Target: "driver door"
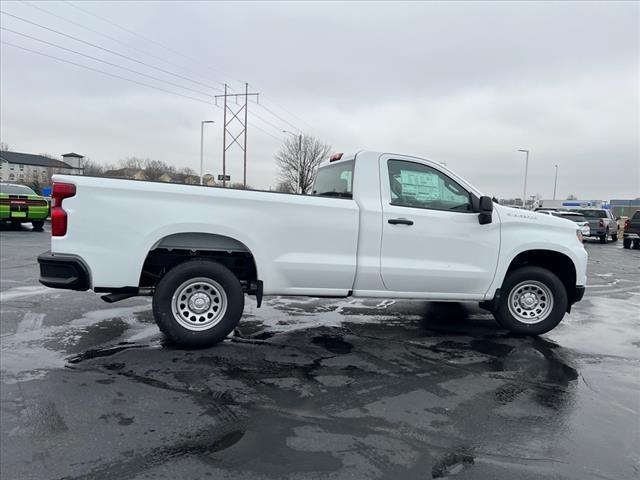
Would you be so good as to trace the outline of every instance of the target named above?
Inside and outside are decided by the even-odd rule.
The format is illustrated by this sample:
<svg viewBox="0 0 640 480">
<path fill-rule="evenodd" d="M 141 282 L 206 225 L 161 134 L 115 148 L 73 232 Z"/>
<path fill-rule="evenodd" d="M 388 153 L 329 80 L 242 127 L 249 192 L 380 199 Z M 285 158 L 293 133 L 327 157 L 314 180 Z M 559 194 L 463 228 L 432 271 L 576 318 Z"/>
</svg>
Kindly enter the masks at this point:
<svg viewBox="0 0 640 480">
<path fill-rule="evenodd" d="M 416 292 L 432 298 L 457 298 L 482 299 L 494 277 L 498 258 L 500 242 L 500 226 L 496 214 L 492 223 L 480 225 L 478 221 L 478 213 L 473 211 L 471 194 L 432 162 L 383 155 L 380 160 L 380 170 L 383 217 L 383 230 L 381 252 L 381 274 L 384 285 L 389 291 L 406 292 Z"/>
</svg>

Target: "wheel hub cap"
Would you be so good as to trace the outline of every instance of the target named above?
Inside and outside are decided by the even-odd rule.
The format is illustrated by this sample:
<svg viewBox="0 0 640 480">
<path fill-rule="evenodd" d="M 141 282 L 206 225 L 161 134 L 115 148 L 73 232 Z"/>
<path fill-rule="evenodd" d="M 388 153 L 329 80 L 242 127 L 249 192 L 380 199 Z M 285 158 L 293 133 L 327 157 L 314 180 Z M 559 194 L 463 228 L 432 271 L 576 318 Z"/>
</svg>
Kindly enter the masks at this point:
<svg viewBox="0 0 640 480">
<path fill-rule="evenodd" d="M 537 295 L 534 293 L 529 292 L 524 294 L 520 297 L 520 305 L 524 308 L 528 310 L 530 310 L 534 308 L 539 302 Z"/>
<path fill-rule="evenodd" d="M 508 302 L 509 311 L 514 318 L 522 323 L 533 324 L 541 322 L 549 316 L 553 308 L 554 301 L 553 296 L 549 287 L 539 281 L 529 280 L 516 285 L 509 293 Z"/>
<path fill-rule="evenodd" d="M 183 327 L 192 331 L 201 331 L 209 329 L 219 323 L 225 315 L 227 307 L 227 299 L 226 292 L 220 284 L 212 279 L 204 277 L 198 277 L 186 281 L 176 289 L 172 299 L 172 312 L 176 321 Z"/>
<path fill-rule="evenodd" d="M 200 293 L 193 294 L 189 299 L 189 306 L 191 310 L 197 313 L 201 313 L 206 310 L 208 310 L 211 304 L 211 298 L 207 294 L 198 292 Z"/>
</svg>

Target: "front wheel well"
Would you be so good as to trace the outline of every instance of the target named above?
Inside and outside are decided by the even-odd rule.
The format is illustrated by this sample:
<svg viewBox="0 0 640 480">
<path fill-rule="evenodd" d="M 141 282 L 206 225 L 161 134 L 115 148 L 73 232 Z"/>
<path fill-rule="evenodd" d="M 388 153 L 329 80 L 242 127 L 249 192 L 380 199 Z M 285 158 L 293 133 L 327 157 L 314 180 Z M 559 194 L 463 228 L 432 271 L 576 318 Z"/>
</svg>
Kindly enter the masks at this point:
<svg viewBox="0 0 640 480">
<path fill-rule="evenodd" d="M 506 273 L 505 278 L 513 271 L 524 266 L 536 266 L 547 269 L 556 275 L 561 281 L 565 287 L 569 301 L 569 306 L 575 301 L 576 295 L 576 271 L 575 266 L 571 258 L 564 254 L 556 251 L 548 250 L 530 250 L 518 254 L 512 261 Z"/>
</svg>

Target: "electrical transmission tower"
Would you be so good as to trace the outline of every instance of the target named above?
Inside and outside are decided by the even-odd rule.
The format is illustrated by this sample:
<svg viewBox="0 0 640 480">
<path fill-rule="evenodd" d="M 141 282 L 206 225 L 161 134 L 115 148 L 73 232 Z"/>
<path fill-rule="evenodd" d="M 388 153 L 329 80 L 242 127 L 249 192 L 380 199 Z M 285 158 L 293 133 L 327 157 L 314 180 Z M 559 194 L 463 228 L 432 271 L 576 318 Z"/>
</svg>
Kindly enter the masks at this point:
<svg viewBox="0 0 640 480">
<path fill-rule="evenodd" d="M 218 99 L 223 97 L 224 101 L 223 142 L 223 171 L 222 178 L 223 186 L 226 186 L 227 179 L 226 172 L 226 151 L 235 144 L 243 151 L 243 184 L 246 189 L 246 172 L 247 150 L 247 133 L 248 111 L 248 97 L 255 96 L 257 102 L 259 93 L 249 93 L 248 88 L 248 83 L 245 83 L 245 93 L 231 94 L 227 93 L 228 86 L 225 82 L 224 89 L 224 95 L 216 95 L 215 98 L 216 105 L 218 105 Z M 228 127 L 234 123 L 239 124 L 242 128 L 236 136 Z M 236 104 L 241 106 L 235 111 L 228 102 L 228 97 L 235 97 Z M 239 97 L 244 97 L 244 103 L 239 103 Z M 242 143 L 238 140 L 241 139 Z"/>
</svg>

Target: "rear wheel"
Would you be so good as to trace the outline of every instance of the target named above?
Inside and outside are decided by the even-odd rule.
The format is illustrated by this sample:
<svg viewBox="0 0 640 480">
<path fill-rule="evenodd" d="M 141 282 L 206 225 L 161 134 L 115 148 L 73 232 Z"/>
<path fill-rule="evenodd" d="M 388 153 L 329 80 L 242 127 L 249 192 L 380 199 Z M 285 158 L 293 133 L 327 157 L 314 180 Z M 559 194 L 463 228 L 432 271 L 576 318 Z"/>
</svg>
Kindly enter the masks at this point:
<svg viewBox="0 0 640 480">
<path fill-rule="evenodd" d="M 568 298 L 565 287 L 558 277 L 548 270 L 539 267 L 527 266 L 513 271 L 507 276 L 501 289 L 502 294 L 494 315 L 498 323 L 503 327 L 517 334 L 534 335 L 542 334 L 551 330 L 560 323 L 567 309 Z"/>
<path fill-rule="evenodd" d="M 241 318 L 244 306 L 244 295 L 240 283 L 233 273 L 221 264 L 206 260 L 191 260 L 175 266 L 158 282 L 153 299 L 153 311 L 156 322 L 163 333 L 177 344 L 189 347 L 205 347 L 214 345 L 225 339 L 228 334 L 232 332 Z"/>
<path fill-rule="evenodd" d="M 43 231 L 44 223 L 44 221 L 32 221 L 33 230 L 36 231 Z"/>
<path fill-rule="evenodd" d="M 599 239 L 601 244 L 606 244 L 608 240 L 608 232 L 603 235 L 600 235 Z"/>
<path fill-rule="evenodd" d="M 616 233 L 611 235 L 611 238 L 613 242 L 617 242 L 618 240 L 618 234 Z"/>
</svg>

